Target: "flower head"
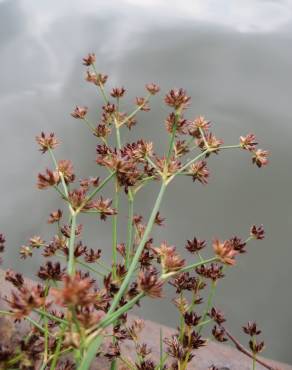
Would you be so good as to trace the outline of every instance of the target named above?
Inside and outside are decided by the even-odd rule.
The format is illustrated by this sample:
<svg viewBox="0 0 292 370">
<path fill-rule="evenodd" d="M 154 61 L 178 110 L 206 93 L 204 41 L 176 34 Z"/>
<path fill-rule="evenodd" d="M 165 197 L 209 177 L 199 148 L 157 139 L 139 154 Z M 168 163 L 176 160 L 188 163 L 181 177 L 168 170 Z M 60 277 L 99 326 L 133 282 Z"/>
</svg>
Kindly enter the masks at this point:
<svg viewBox="0 0 292 370">
<path fill-rule="evenodd" d="M 40 132 L 42 133 L 38 136 L 36 136 L 36 140 L 40 147 L 39 151 L 40 150 L 42 153 L 46 153 L 50 148 L 52 150 L 56 148 L 56 147 L 60 142 L 56 137 L 54 133 L 46 134 L 44 132 Z"/>
</svg>

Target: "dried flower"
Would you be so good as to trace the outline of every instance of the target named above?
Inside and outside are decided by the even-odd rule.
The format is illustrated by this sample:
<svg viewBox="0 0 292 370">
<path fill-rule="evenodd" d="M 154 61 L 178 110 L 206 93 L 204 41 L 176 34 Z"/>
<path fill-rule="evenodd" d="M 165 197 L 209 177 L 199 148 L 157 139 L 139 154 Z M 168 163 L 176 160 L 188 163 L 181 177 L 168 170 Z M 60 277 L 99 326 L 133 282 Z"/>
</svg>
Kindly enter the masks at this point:
<svg viewBox="0 0 292 370">
<path fill-rule="evenodd" d="M 94 209 L 96 209 L 100 214 L 100 219 L 102 220 L 106 220 L 108 216 L 111 216 L 117 214 L 117 212 L 115 209 L 111 208 L 112 200 L 108 199 L 103 199 L 103 197 L 98 198 L 100 199 L 94 201 L 87 205 L 87 208 Z"/>
<path fill-rule="evenodd" d="M 17 288 L 21 288 L 23 286 L 24 282 L 24 280 L 22 274 L 15 272 L 9 269 L 8 271 L 7 269 L 5 276 L 5 280 L 9 281 L 10 282 Z"/>
<path fill-rule="evenodd" d="M 51 289 L 51 293 L 55 296 L 57 304 L 60 304 L 66 306 L 71 305 L 76 306 L 80 305 L 81 306 L 85 306 L 96 302 L 97 293 L 90 291 L 93 286 L 93 281 L 89 278 L 84 278 L 78 273 L 73 277 L 66 275 L 63 278 L 64 287 L 60 289 L 54 288 Z"/>
<path fill-rule="evenodd" d="M 27 257 L 31 257 L 32 255 L 32 248 L 28 246 L 24 245 L 22 247 L 21 245 L 20 251 L 20 255 L 22 259 L 26 259 Z"/>
<path fill-rule="evenodd" d="M 60 181 L 60 177 L 58 172 L 56 171 L 52 171 L 48 169 L 46 169 L 46 173 L 44 174 L 39 173 L 38 176 L 38 181 L 37 185 L 38 189 L 46 189 L 49 187 L 57 185 Z"/>
<path fill-rule="evenodd" d="M 40 268 L 38 274 L 37 274 L 40 279 L 44 280 L 48 280 L 61 281 L 65 273 L 65 269 L 62 269 L 60 263 L 58 262 L 52 263 L 54 262 L 48 261 L 44 266 L 40 266 Z"/>
<path fill-rule="evenodd" d="M 238 252 L 240 254 L 246 253 L 245 246 L 246 246 L 246 242 L 243 242 L 240 237 L 239 239 L 237 236 L 232 237 L 234 238 L 229 239 L 229 241 L 232 245 L 234 250 Z"/>
<path fill-rule="evenodd" d="M 163 222 L 165 221 L 165 218 L 164 218 L 160 216 L 160 212 L 157 212 L 156 216 L 155 217 L 154 223 L 159 226 L 164 226 Z"/>
<path fill-rule="evenodd" d="M 151 95 L 155 95 L 156 94 L 160 91 L 160 87 L 157 84 L 153 83 L 148 83 L 150 84 L 146 84 L 145 86 L 147 90 Z"/>
<path fill-rule="evenodd" d="M 212 333 L 215 339 L 219 342 L 226 342 L 228 340 L 225 336 L 225 332 L 224 328 L 220 327 L 218 327 L 215 325 L 212 330 Z"/>
<path fill-rule="evenodd" d="M 156 270 L 152 268 L 151 270 L 150 268 L 139 272 L 138 277 L 138 287 L 140 291 L 146 293 L 144 294 L 152 298 L 161 298 L 162 296 L 162 290 L 163 282 L 159 280 L 157 274 L 158 274 Z"/>
<path fill-rule="evenodd" d="M 6 240 L 4 234 L 0 233 L 0 253 L 1 253 L 3 252 L 5 248 L 5 244 Z"/>
<path fill-rule="evenodd" d="M 93 263 L 100 259 L 101 255 L 101 249 L 97 249 L 97 250 L 90 249 L 89 251 L 87 250 L 85 254 L 85 258 L 84 258 L 87 263 Z"/>
<path fill-rule="evenodd" d="M 263 166 L 267 165 L 269 163 L 268 158 L 268 156 L 269 152 L 265 150 L 259 149 L 257 150 L 252 153 L 254 154 L 252 158 L 252 162 L 258 166 L 260 168 Z"/>
<path fill-rule="evenodd" d="M 80 106 L 76 106 L 75 110 L 71 113 L 71 116 L 77 119 L 84 119 L 87 113 L 88 109 L 86 106 L 82 107 Z"/>
<path fill-rule="evenodd" d="M 154 248 L 154 252 L 158 254 L 160 258 L 163 271 L 165 273 L 176 271 L 183 267 L 185 263 L 185 260 L 180 257 L 176 252 L 175 247 L 173 246 L 168 245 L 166 241 L 164 241 L 160 246 L 159 248 Z"/>
<path fill-rule="evenodd" d="M 200 265 L 202 266 L 196 268 L 196 272 L 200 275 L 201 275 L 214 281 L 224 277 L 225 276 L 223 273 L 223 266 L 221 266 L 217 264 L 212 263 L 208 266 L 204 265 Z"/>
<path fill-rule="evenodd" d="M 220 325 L 226 321 L 224 317 L 223 313 L 214 307 L 213 306 L 208 314 L 208 316 L 214 320 L 218 325 Z"/>
<path fill-rule="evenodd" d="M 29 239 L 29 245 L 33 248 L 38 248 L 45 245 L 45 241 L 39 236 L 33 236 L 33 237 Z"/>
<path fill-rule="evenodd" d="M 197 326 L 200 321 L 201 317 L 202 316 L 197 315 L 196 313 L 191 311 L 192 312 L 186 312 L 184 315 L 184 321 L 187 326 Z"/>
<path fill-rule="evenodd" d="M 30 314 L 33 309 L 39 308 L 45 304 L 44 288 L 40 285 L 33 286 L 28 287 L 24 285 L 20 286 L 22 287 L 18 287 L 18 292 L 11 292 L 11 298 L 6 300 L 8 304 L 12 310 L 16 318 L 20 319 Z"/>
<path fill-rule="evenodd" d="M 249 347 L 254 354 L 258 354 L 258 353 L 262 352 L 265 346 L 265 345 L 264 341 L 258 342 L 255 340 L 250 340 L 249 343 Z"/>
<path fill-rule="evenodd" d="M 144 112 L 150 111 L 150 107 L 148 102 L 146 98 L 142 97 L 136 97 L 136 103 L 140 109 L 142 111 L 146 111 Z"/>
<path fill-rule="evenodd" d="M 176 110 L 181 110 L 186 109 L 188 105 L 191 98 L 187 95 L 185 90 L 181 88 L 179 89 L 174 89 L 170 90 L 168 94 L 165 96 L 164 100 L 167 105 L 174 108 Z"/>
<path fill-rule="evenodd" d="M 253 134 L 249 134 L 246 136 L 240 136 L 240 144 L 241 148 L 251 151 L 253 151 L 257 145 L 258 144 L 256 140 L 256 136 Z"/>
<path fill-rule="evenodd" d="M 233 247 L 232 242 L 231 244 L 229 240 L 222 242 L 217 239 L 216 238 L 213 242 L 213 248 L 216 255 L 222 262 L 228 265 L 235 265 L 235 257 L 238 253 L 237 251 L 233 249 Z"/>
<path fill-rule="evenodd" d="M 250 230 L 250 235 L 255 239 L 259 240 L 263 240 L 265 236 L 265 232 L 263 226 L 264 225 L 258 225 L 260 226 L 253 225 Z"/>
<path fill-rule="evenodd" d="M 36 140 L 40 147 L 40 151 L 43 153 L 45 153 L 50 149 L 52 150 L 56 148 L 56 147 L 60 142 L 56 137 L 54 133 L 47 134 L 47 136 L 44 132 L 40 132 L 42 133 L 38 136 L 36 136 Z"/>
<path fill-rule="evenodd" d="M 89 53 L 87 56 L 82 59 L 83 61 L 83 65 L 88 66 L 93 65 L 95 63 L 96 59 L 96 57 L 94 53 Z"/>
<path fill-rule="evenodd" d="M 195 163 L 194 163 L 190 166 L 188 170 L 188 174 L 191 175 L 194 182 L 197 180 L 202 184 L 205 185 L 209 182 L 208 181 L 210 174 L 209 170 L 208 170 L 206 161 L 199 161 Z"/>
<path fill-rule="evenodd" d="M 189 122 L 185 119 L 183 117 L 179 117 L 174 113 L 173 112 L 169 114 L 165 121 L 165 125 L 167 130 L 169 133 L 173 133 L 175 129 L 176 134 L 186 134 Z"/>
<path fill-rule="evenodd" d="M 255 336 L 261 334 L 261 330 L 259 329 L 258 328 L 256 323 L 254 322 L 249 321 L 247 324 L 248 325 L 243 326 L 242 328 L 244 332 L 245 333 L 251 336 Z"/>
<path fill-rule="evenodd" d="M 66 183 L 67 185 L 75 180 L 75 176 L 73 170 L 73 165 L 71 161 L 69 160 L 59 160 L 58 163 L 58 170 L 63 176 Z"/>
<path fill-rule="evenodd" d="M 187 240 L 187 243 L 185 247 L 190 253 L 197 253 L 206 247 L 206 241 L 204 240 L 200 240 L 195 237 L 194 236 L 193 240 Z"/>
<path fill-rule="evenodd" d="M 120 87 L 122 88 L 113 88 L 110 94 L 113 98 L 119 98 L 123 97 L 126 91 L 124 87 Z"/>
<path fill-rule="evenodd" d="M 50 216 L 47 222 L 50 224 L 52 224 L 56 222 L 59 222 L 61 218 L 63 213 L 62 212 L 59 208 L 58 210 L 51 213 L 50 212 Z"/>
</svg>

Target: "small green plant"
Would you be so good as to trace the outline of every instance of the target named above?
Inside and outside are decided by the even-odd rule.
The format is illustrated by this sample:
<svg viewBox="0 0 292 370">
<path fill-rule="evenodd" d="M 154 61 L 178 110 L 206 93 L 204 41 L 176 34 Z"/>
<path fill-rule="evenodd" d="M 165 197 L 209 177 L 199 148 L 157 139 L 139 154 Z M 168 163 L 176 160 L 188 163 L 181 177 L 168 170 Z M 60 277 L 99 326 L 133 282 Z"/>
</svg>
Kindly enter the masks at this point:
<svg viewBox="0 0 292 370">
<path fill-rule="evenodd" d="M 122 104 L 126 89 L 119 87 L 106 91 L 108 77 L 96 71 L 95 54 L 90 54 L 82 60 L 87 68 L 86 81 L 95 85 L 103 102 L 100 120 L 97 126 L 89 120 L 87 107 L 77 106 L 71 115 L 76 119 L 85 123 L 97 140 L 96 153 L 96 164 L 107 171 L 105 178 L 89 177 L 77 181 L 71 160 L 58 160 L 55 156 L 55 149 L 61 143 L 54 133 L 41 133 L 36 139 L 42 153 L 47 154 L 51 157 L 53 168 L 39 174 L 37 185 L 39 189 L 54 189 L 60 198 L 60 209 L 52 211 L 47 222 L 56 226 L 56 233 L 48 243 L 39 236 L 34 236 L 20 250 L 21 259 L 31 258 L 35 249 L 41 249 L 46 262 L 40 266 L 37 275 L 44 283 L 28 286 L 19 272 L 7 271 L 5 278 L 15 286 L 10 297 L 5 299 L 11 309 L 0 313 L 11 315 L 17 320 L 27 320 L 30 326 L 28 334 L 14 347 L 1 348 L 0 362 L 3 369 L 71 369 L 88 370 L 96 356 L 108 357 L 108 368 L 113 369 L 161 370 L 166 369 L 186 370 L 197 349 L 207 344 L 207 338 L 202 338 L 202 329 L 210 327 L 212 336 L 219 342 L 229 340 L 234 343 L 236 348 L 252 359 L 254 368 L 257 361 L 270 370 L 269 365 L 257 358 L 257 354 L 263 349 L 263 342 L 257 342 L 256 337 L 260 332 L 253 322 L 243 328 L 250 337 L 250 350 L 245 349 L 227 330 L 223 313 L 214 307 L 214 295 L 219 282 L 236 262 L 237 258 L 246 251 L 247 243 L 264 238 L 264 227 L 253 225 L 245 239 L 234 236 L 227 240 L 213 239 L 211 253 L 206 252 L 208 243 L 194 235 L 186 236 L 185 247 L 193 261 L 189 264 L 181 257 L 178 249 L 166 241 L 154 242 L 151 235 L 153 227 L 160 227 L 165 221 L 159 211 L 166 190 L 179 175 L 206 186 L 209 179 L 208 161 L 210 156 L 219 155 L 222 151 L 239 149 L 247 152 L 256 166 L 261 167 L 268 163 L 267 152 L 257 148 L 256 135 L 250 134 L 240 137 L 239 142 L 233 145 L 226 145 L 211 132 L 211 123 L 201 116 L 188 120 L 185 115 L 191 99 L 183 89 L 172 89 L 164 96 L 164 102 L 171 111 L 164 121 L 169 140 L 164 156 L 156 154 L 153 143 L 142 140 L 127 144 L 123 140 L 123 129 L 131 129 L 136 125 L 138 112 L 149 112 L 151 99 L 160 92 L 159 86 L 153 83 L 146 85 L 146 96 L 136 98 L 135 107 L 130 114 L 122 112 Z M 160 358 L 155 361 L 151 356 L 151 349 L 139 341 L 139 334 L 144 324 L 139 320 L 129 323 L 127 313 L 137 304 L 142 304 L 145 296 L 155 299 L 163 299 L 163 287 L 166 283 L 174 287 L 175 297 L 172 301 L 178 310 L 179 322 L 177 333 L 164 339 L 162 332 L 160 340 Z M 102 250 L 89 248 L 82 243 L 82 215 L 98 217 L 103 221 L 112 219 L 112 262 L 109 267 L 102 260 Z M 135 200 L 150 182 L 155 182 L 160 187 L 151 212 L 148 216 L 135 213 Z M 127 239 L 123 243 L 118 234 L 118 220 L 124 216 L 120 206 L 120 197 L 126 197 L 128 201 L 127 228 Z M 136 358 L 130 358 L 123 352 L 121 344 L 125 339 L 132 340 L 136 349 Z M 113 189 L 113 199 L 104 198 L 101 194 L 105 187 Z M 205 306 L 201 295 L 204 290 L 209 290 Z M 1 251 L 3 251 L 5 239 L 1 233 Z"/>
</svg>

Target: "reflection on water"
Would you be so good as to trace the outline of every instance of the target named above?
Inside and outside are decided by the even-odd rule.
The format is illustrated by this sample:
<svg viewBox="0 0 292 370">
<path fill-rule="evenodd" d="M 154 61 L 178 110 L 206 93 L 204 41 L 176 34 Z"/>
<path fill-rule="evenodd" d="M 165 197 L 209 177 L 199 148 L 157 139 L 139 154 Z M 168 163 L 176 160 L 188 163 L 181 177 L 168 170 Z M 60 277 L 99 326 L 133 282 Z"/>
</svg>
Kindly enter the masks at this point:
<svg viewBox="0 0 292 370">
<path fill-rule="evenodd" d="M 255 132 L 263 146 L 272 152 L 270 167 L 258 172 L 243 153 L 225 153 L 211 161 L 212 175 L 210 185 L 202 188 L 187 181 L 180 181 L 171 187 L 161 209 L 162 214 L 167 216 L 167 227 L 154 233 L 157 243 L 164 239 L 180 246 L 195 235 L 209 240 L 214 236 L 226 238 L 235 234 L 244 237 L 252 223 L 264 223 L 268 237 L 261 243 L 249 246 L 249 253 L 242 258 L 238 266 L 227 274 L 225 286 L 219 289 L 217 305 L 226 310 L 230 327 L 239 334 L 241 325 L 249 319 L 255 319 L 264 330 L 267 347 L 266 355 L 292 363 L 290 346 L 291 334 L 288 329 L 292 323 L 291 313 L 290 274 L 291 245 L 290 231 L 292 224 L 290 201 L 291 195 L 290 147 L 291 127 L 291 47 L 291 29 L 292 5 L 290 1 L 183 1 L 145 0 L 103 1 L 42 1 L 19 1 L 0 1 L 0 67 L 1 146 L 0 169 L 2 174 L 1 211 L 1 230 L 7 234 L 8 250 L 4 267 L 17 266 L 30 275 L 35 275 L 37 266 L 32 263 L 20 264 L 17 252 L 19 246 L 35 233 L 48 239 L 53 231 L 46 225 L 47 215 L 59 205 L 53 193 L 37 191 L 35 185 L 37 172 L 50 165 L 45 156 L 38 155 L 33 139 L 41 130 L 55 131 L 63 143 L 58 152 L 59 158 L 72 158 L 80 177 L 95 173 L 95 140 L 69 114 L 75 104 L 88 104 L 94 120 L 94 110 L 101 102 L 93 88 L 84 83 L 80 60 L 89 50 L 96 53 L 100 70 L 110 75 L 110 86 L 122 84 L 130 89 L 124 108 L 130 108 L 135 95 L 141 95 L 145 82 L 157 81 L 164 91 L 173 86 L 186 88 L 193 98 L 188 114 L 189 119 L 201 113 L 214 122 L 216 132 L 228 143 L 236 142 L 240 134 Z M 124 140 L 144 136 L 155 139 L 157 150 L 161 150 L 166 142 L 163 120 L 167 110 L 161 108 L 161 96 L 153 104 L 152 112 L 141 116 L 135 134 L 124 133 Z M 102 224 L 91 219 L 89 227 L 85 229 L 85 239 L 90 247 L 105 247 L 105 258 L 109 260 L 110 222 Z M 148 317 L 175 326 L 175 311 L 163 302 L 147 301 L 143 309 Z M 137 213 L 142 207 L 149 210 L 157 189 L 152 187 L 138 200 Z"/>
</svg>

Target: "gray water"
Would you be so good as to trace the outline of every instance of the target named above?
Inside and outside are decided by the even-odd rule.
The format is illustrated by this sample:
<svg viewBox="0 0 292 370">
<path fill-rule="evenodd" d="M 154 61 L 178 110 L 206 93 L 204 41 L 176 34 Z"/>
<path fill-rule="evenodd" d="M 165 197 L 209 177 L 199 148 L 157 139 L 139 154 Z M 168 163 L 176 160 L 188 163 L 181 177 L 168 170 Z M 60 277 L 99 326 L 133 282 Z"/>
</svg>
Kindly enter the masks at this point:
<svg viewBox="0 0 292 370">
<path fill-rule="evenodd" d="M 27 276 L 35 276 L 38 258 L 24 263 L 19 259 L 18 250 L 33 234 L 41 234 L 47 241 L 54 231 L 45 223 L 49 213 L 58 207 L 57 195 L 50 191 L 42 192 L 35 187 L 37 173 L 50 165 L 49 158 L 38 153 L 34 138 L 41 130 L 55 132 L 63 142 L 57 152 L 58 158 L 73 159 L 78 177 L 100 174 L 94 163 L 96 141 L 79 122 L 69 116 L 75 104 L 90 106 L 93 121 L 95 109 L 100 107 L 101 101 L 93 87 L 84 82 L 81 59 L 87 52 L 96 52 L 98 70 L 110 75 L 109 86 L 125 85 L 129 91 L 124 106 L 129 109 L 135 96 L 144 94 L 144 83 L 153 81 L 160 84 L 164 93 L 171 87 L 184 87 L 192 97 L 192 104 L 186 115 L 190 118 L 203 114 L 214 123 L 215 132 L 228 143 L 236 143 L 241 134 L 255 132 L 263 147 L 271 152 L 270 166 L 260 170 L 255 169 L 246 153 L 226 151 L 209 162 L 212 172 L 210 184 L 204 187 L 182 178 L 171 186 L 161 206 L 161 213 L 167 217 L 166 226 L 154 232 L 156 244 L 165 239 L 181 248 L 186 240 L 196 236 L 210 240 L 215 236 L 224 239 L 236 234 L 245 238 L 251 224 L 264 223 L 267 239 L 249 246 L 247 255 L 241 257 L 237 266 L 229 270 L 223 286 L 219 286 L 216 305 L 225 310 L 231 331 L 240 336 L 240 327 L 250 319 L 256 320 L 262 329 L 267 348 L 264 355 L 292 363 L 291 266 L 291 191 L 292 187 L 291 155 L 292 114 L 291 109 L 292 1 L 220 1 L 196 0 L 172 1 L 168 0 L 70 1 L 11 1 L 0 1 L 0 94 L 1 128 L 0 144 L 1 198 L 0 225 L 8 240 L 4 268 L 11 267 L 22 270 Z M 154 140 L 159 152 L 167 143 L 163 122 L 166 112 L 161 95 L 152 102 L 152 112 L 139 115 L 139 123 L 133 135 L 124 132 L 124 141 L 143 137 Z M 110 259 L 110 223 L 91 220 L 85 230 L 85 240 L 89 247 L 103 247 L 106 261 Z M 148 300 L 143 308 L 143 316 L 171 326 L 176 326 L 176 311 L 167 302 Z M 153 185 L 141 195 L 136 206 L 136 212 L 143 209 L 149 212 L 158 188 Z M 125 232 L 121 230 L 121 242 Z"/>
</svg>

